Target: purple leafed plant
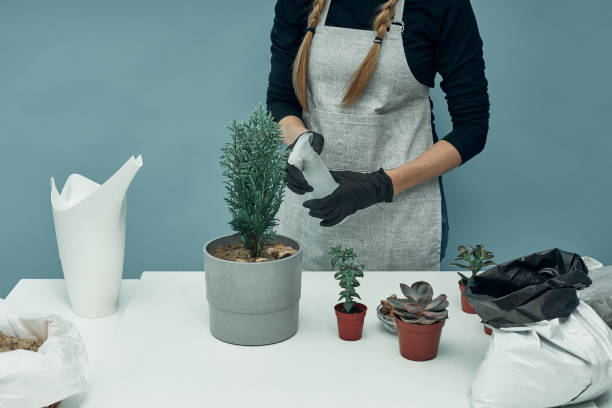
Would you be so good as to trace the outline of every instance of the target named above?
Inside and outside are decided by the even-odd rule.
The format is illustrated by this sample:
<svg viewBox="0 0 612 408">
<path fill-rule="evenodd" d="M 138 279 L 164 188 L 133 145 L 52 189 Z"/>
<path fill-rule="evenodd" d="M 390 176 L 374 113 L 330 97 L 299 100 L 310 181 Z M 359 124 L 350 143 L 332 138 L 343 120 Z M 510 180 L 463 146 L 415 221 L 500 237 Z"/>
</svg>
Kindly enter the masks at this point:
<svg viewBox="0 0 612 408">
<path fill-rule="evenodd" d="M 429 283 L 422 281 L 418 281 L 409 286 L 401 282 L 400 287 L 406 299 L 390 297 L 386 299 L 392 307 L 395 315 L 403 321 L 408 323 L 419 324 L 433 324 L 439 322 L 448 318 L 448 312 L 446 309 L 449 305 L 446 295 L 442 294 L 433 299 L 433 289 Z"/>
</svg>

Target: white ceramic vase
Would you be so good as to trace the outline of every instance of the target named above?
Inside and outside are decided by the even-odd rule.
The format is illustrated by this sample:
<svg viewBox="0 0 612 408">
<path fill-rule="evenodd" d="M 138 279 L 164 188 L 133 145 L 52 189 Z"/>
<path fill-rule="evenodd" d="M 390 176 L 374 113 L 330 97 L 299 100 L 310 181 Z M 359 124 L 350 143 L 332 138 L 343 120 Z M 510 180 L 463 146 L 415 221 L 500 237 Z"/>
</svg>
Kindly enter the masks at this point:
<svg viewBox="0 0 612 408">
<path fill-rule="evenodd" d="M 51 201 L 59 254 L 70 300 L 74 312 L 80 316 L 90 318 L 103 317 L 114 313 L 117 308 L 124 263 L 126 217 L 126 194 L 132 180 L 143 164 L 141 155 L 136 158 L 132 156 L 119 170 L 102 185 L 77 174 L 70 174 L 60 194 L 57 189 L 53 178 L 51 178 Z"/>
</svg>

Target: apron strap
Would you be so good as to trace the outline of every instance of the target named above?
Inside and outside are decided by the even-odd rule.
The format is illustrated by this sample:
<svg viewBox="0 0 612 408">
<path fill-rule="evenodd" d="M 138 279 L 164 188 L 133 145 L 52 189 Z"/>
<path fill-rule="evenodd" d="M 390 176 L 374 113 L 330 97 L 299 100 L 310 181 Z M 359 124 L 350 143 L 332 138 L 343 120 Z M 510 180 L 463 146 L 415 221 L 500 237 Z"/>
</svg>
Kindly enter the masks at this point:
<svg viewBox="0 0 612 408">
<path fill-rule="evenodd" d="M 400 24 L 392 24 L 391 29 L 395 31 L 403 31 L 403 18 L 404 0 L 400 0 L 396 3 L 394 17 L 393 21 Z M 332 0 L 326 0 L 323 11 L 321 12 L 320 21 L 318 26 L 325 26 L 328 13 L 330 6 Z"/>
<path fill-rule="evenodd" d="M 399 0 L 396 4 L 394 17 L 391 26 L 391 30 L 397 32 L 402 32 L 404 28 L 403 25 L 403 18 L 404 0 Z"/>
<path fill-rule="evenodd" d="M 323 11 L 321 12 L 320 21 L 318 25 L 319 26 L 323 26 L 326 24 L 326 20 L 330 6 L 330 4 L 332 0 L 326 0 Z M 401 0 L 399 1 L 404 1 L 402 0 Z"/>
</svg>

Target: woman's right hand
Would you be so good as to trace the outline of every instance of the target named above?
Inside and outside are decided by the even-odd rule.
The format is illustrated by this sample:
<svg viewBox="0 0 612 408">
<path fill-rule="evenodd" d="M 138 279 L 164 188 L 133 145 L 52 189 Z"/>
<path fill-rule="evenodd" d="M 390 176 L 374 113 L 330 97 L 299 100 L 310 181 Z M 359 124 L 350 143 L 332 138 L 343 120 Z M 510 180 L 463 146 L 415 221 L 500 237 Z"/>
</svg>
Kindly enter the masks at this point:
<svg viewBox="0 0 612 408">
<path fill-rule="evenodd" d="M 300 195 L 313 191 L 313 187 L 309 185 L 304 176 L 302 170 L 291 164 L 287 163 L 285 170 L 285 181 L 289 189 L 293 192 Z M 321 155 L 322 149 L 323 151 L 324 140 L 323 136 L 315 132 L 308 131 L 302 133 L 296 138 L 294 142 L 289 145 L 286 149 L 292 149 L 300 137 L 308 137 L 311 133 L 312 135 L 311 145 L 314 151 Z"/>
</svg>

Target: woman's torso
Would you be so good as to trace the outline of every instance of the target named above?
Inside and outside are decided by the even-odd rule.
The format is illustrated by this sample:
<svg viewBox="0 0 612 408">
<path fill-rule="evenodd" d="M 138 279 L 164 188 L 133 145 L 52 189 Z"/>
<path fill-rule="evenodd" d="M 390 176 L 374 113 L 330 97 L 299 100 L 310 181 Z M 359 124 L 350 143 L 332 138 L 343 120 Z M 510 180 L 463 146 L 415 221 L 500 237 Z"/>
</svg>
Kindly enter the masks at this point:
<svg viewBox="0 0 612 408">
<path fill-rule="evenodd" d="M 429 89 L 414 78 L 405 59 L 400 26 L 393 26 L 384 37 L 376 67 L 365 91 L 356 103 L 348 107 L 342 106 L 341 101 L 352 76 L 372 46 L 375 34 L 372 30 L 350 29 L 326 25 L 323 12 L 312 43 L 308 68 L 308 111 L 302 114 L 306 127 L 325 135 L 325 146 L 320 156 L 330 169 L 365 172 L 396 167 L 419 156 L 433 144 L 430 118 Z M 331 246 L 340 245 L 352 247 L 369 270 L 382 270 L 439 269 L 441 224 L 439 180 L 434 179 L 397 195 L 392 203 L 380 203 L 356 212 L 339 225 L 329 228 L 318 226 L 318 219 L 309 216 L 301 203 L 310 197 L 293 194 L 287 189 L 287 194 L 279 212 L 279 233 L 292 236 L 305 246 L 304 268 L 312 270 L 329 269 L 327 252 Z"/>
</svg>

